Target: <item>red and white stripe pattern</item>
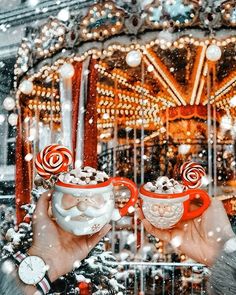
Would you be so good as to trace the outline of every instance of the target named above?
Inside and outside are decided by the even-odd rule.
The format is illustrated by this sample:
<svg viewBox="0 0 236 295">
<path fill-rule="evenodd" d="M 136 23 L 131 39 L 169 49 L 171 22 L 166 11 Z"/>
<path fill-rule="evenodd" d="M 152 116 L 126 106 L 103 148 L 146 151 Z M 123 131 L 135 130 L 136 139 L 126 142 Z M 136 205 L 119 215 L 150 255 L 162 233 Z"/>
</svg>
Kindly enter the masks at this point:
<svg viewBox="0 0 236 295">
<path fill-rule="evenodd" d="M 202 178 L 207 175 L 206 174 L 205 170 L 202 166 L 197 163 L 189 161 L 189 162 L 184 163 L 181 167 L 180 170 L 182 181 L 185 186 L 191 189 L 194 189 L 200 187 L 202 184 Z"/>
<path fill-rule="evenodd" d="M 45 179 L 49 179 L 52 175 L 54 175 L 58 174 L 62 172 L 68 171 L 69 166 L 72 164 L 72 154 L 70 150 L 66 147 L 57 144 L 53 144 L 46 147 L 37 155 L 35 163 L 35 166 L 38 174 Z"/>
<path fill-rule="evenodd" d="M 37 286 L 43 294 L 46 294 L 50 291 L 51 287 L 49 281 L 46 276 L 37 284 Z"/>
<path fill-rule="evenodd" d="M 18 264 L 22 263 L 20 262 L 23 261 L 27 256 L 19 251 L 13 255 L 13 257 L 17 262 Z"/>
</svg>

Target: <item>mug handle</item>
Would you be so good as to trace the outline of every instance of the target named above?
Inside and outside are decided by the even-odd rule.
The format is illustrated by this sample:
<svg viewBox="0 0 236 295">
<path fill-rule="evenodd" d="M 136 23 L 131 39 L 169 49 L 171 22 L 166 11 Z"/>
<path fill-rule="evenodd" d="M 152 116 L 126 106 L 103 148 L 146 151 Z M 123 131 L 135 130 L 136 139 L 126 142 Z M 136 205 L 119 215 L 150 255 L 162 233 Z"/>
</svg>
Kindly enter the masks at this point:
<svg viewBox="0 0 236 295">
<path fill-rule="evenodd" d="M 203 213 L 209 206 L 211 202 L 211 200 L 209 196 L 205 191 L 198 189 L 192 189 L 188 191 L 189 195 L 189 199 L 186 203 L 185 208 L 184 208 L 186 213 L 183 214 L 182 220 L 194 219 L 194 218 L 198 217 L 203 214 Z M 199 195 L 199 197 L 202 201 L 203 202 L 202 206 L 192 211 L 189 211 L 189 204 L 192 200 L 196 199 L 196 195 Z"/>
<path fill-rule="evenodd" d="M 112 220 L 116 221 L 117 220 L 124 216 L 128 213 L 130 207 L 134 206 L 136 204 L 138 197 L 138 189 L 134 182 L 124 177 L 113 177 L 112 180 L 112 184 L 115 186 L 120 186 L 118 185 L 126 186 L 130 191 L 130 198 L 129 200 L 123 208 L 118 209 L 114 209 L 112 217 Z"/>
</svg>

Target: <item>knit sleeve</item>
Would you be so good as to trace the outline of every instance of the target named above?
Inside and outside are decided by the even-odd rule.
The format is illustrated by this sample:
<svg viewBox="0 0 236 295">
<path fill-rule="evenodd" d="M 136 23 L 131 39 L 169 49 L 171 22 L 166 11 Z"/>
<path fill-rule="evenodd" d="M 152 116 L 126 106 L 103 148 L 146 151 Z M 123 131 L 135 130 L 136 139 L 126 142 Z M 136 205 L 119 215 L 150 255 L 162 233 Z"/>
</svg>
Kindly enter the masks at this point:
<svg viewBox="0 0 236 295">
<path fill-rule="evenodd" d="M 0 263 L 0 294 L 3 295 L 23 295 L 23 294 L 19 285 L 17 282 L 18 281 L 17 277 L 13 273 L 12 263 L 6 260 Z"/>
<path fill-rule="evenodd" d="M 221 254 L 216 261 L 212 268 L 212 271 L 209 282 L 210 286 L 210 294 L 217 295 L 235 295 L 236 293 L 236 242 L 235 237 L 233 241 L 232 239 L 229 244 L 224 249 L 221 253 Z"/>
</svg>

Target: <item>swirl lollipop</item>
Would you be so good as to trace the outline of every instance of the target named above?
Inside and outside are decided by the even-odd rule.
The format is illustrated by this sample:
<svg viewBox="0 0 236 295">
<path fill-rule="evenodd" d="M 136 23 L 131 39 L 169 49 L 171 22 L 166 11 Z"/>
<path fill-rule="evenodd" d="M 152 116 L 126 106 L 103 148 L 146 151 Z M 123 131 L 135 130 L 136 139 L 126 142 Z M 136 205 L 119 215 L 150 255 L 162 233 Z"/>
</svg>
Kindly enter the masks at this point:
<svg viewBox="0 0 236 295">
<path fill-rule="evenodd" d="M 199 163 L 191 162 L 190 161 L 185 163 L 181 166 L 180 170 L 182 181 L 185 186 L 192 189 L 200 187 L 202 184 L 202 178 L 207 175 L 206 174 L 205 170 L 201 165 L 197 164 Z"/>
<path fill-rule="evenodd" d="M 52 175 L 60 174 L 59 173 L 67 171 L 69 166 L 72 162 L 72 155 L 71 151 L 67 148 L 63 146 L 57 144 L 53 144 L 46 147 L 37 155 L 35 163 L 35 166 L 38 173 L 41 177 L 47 180 L 48 178 L 49 180 Z"/>
</svg>

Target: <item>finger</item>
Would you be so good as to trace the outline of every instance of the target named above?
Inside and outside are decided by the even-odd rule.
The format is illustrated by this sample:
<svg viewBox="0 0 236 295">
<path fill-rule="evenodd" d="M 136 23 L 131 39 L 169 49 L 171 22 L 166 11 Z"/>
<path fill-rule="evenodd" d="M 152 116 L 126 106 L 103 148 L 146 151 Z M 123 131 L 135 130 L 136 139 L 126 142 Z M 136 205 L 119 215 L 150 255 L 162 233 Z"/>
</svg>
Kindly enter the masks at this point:
<svg viewBox="0 0 236 295">
<path fill-rule="evenodd" d="M 49 218 L 48 217 L 49 201 L 51 200 L 52 190 L 45 192 L 40 196 L 40 197 L 37 203 L 36 208 L 34 215 L 34 219 L 36 220 L 41 217 L 45 218 Z"/>
<path fill-rule="evenodd" d="M 162 230 L 158 229 L 151 224 L 148 220 L 144 219 L 143 218 L 142 222 L 147 232 L 163 241 L 168 242 L 171 240 L 171 235 L 169 231 L 167 230 Z"/>
<path fill-rule="evenodd" d="M 94 235 L 89 238 L 88 237 L 88 242 L 89 248 L 93 248 L 109 231 L 111 229 L 111 225 L 110 224 L 106 224 L 99 232 L 94 234 Z"/>
<path fill-rule="evenodd" d="M 141 220 L 145 219 L 145 217 L 142 210 L 139 208 L 138 207 L 137 211 L 139 219 Z"/>
</svg>

